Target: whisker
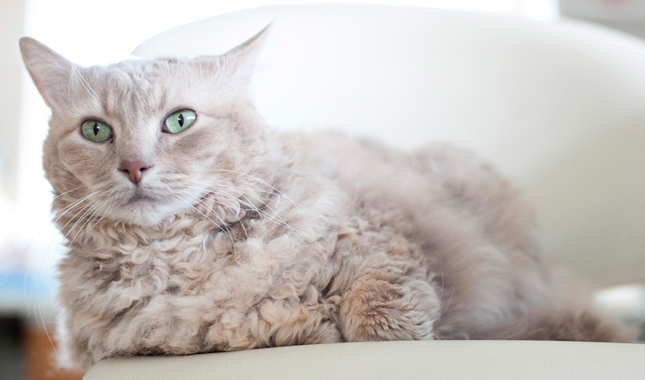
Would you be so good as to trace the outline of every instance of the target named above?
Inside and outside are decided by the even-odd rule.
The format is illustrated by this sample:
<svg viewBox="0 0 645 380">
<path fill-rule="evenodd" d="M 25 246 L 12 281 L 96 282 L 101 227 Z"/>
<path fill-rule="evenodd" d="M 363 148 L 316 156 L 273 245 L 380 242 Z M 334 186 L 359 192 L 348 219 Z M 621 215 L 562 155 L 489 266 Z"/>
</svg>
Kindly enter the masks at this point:
<svg viewBox="0 0 645 380">
<path fill-rule="evenodd" d="M 92 195 L 95 193 L 91 193 L 86 196 L 74 202 L 63 209 L 61 213 L 52 223 L 56 224 L 55 223 L 66 214 L 76 207 L 80 205 Z M 53 241 L 48 245 L 48 246 L 45 252 L 47 253 L 50 251 Z M 43 262 L 39 268 L 38 277 L 40 277 L 42 270 Z M 77 212 L 76 216 L 82 212 L 88 206 L 86 206 Z M 23 287 L 26 296 L 26 275 L 25 278 L 25 282 Z M 67 226 L 73 219 L 72 217 L 63 227 L 63 228 Z M 37 236 L 35 236 L 30 243 L 29 246 L 35 241 Z M 40 233 L 46 227 L 44 227 L 38 232 Z"/>
<path fill-rule="evenodd" d="M 45 321 L 45 317 L 41 303 L 40 288 L 40 282 L 36 282 L 36 300 L 35 311 L 39 318 L 48 339 L 54 351 L 56 357 L 58 357 L 58 352 L 54 344 L 51 336 L 49 332 Z M 89 198 L 97 192 L 92 192 L 61 209 L 56 212 L 57 216 L 51 223 L 55 223 L 68 213 L 78 206 L 82 205 Z M 53 264 L 53 255 L 50 255 L 51 249 L 54 241 L 51 241 L 45 252 L 45 256 L 39 268 L 37 277 L 40 278 L 50 269 Z M 59 194 L 53 197 L 52 201 L 56 200 L 64 195 L 84 187 L 86 186 L 80 186 Z M 89 206 L 87 205 L 76 212 L 76 214 L 65 224 L 64 228 L 79 215 Z M 44 226 L 33 239 L 30 245 L 34 242 L 38 234 L 40 234 L 44 228 Z"/>
<path fill-rule="evenodd" d="M 258 177 L 250 175 L 251 174 L 244 173 L 237 171 L 225 169 L 212 169 L 215 171 L 228 172 L 245 176 L 246 177 L 257 181 L 269 187 L 289 201 L 297 207 L 302 208 L 302 206 L 300 205 L 288 196 L 282 192 L 274 186 L 270 184 Z"/>
<path fill-rule="evenodd" d="M 86 200 L 97 192 L 93 192 L 72 203 L 59 211 L 55 212 L 58 214 L 60 213 L 60 215 L 53 220 L 52 223 L 55 223 L 63 216 L 69 211 Z"/>
<path fill-rule="evenodd" d="M 101 213 L 99 214 L 108 215 L 110 211 L 114 208 L 114 204 L 105 203 L 107 204 L 104 207 L 100 212 Z M 96 222 L 89 226 L 88 231 L 90 231 L 95 227 L 102 221 L 106 218 L 103 216 L 97 218 Z"/>
<path fill-rule="evenodd" d="M 87 213 L 91 211 L 90 215 L 85 222 L 79 229 L 74 237 L 69 244 L 71 247 L 78 237 L 83 231 L 85 227 L 92 219 L 96 214 L 97 211 L 101 208 L 101 204 L 97 202 L 90 207 L 90 208 L 79 220 L 79 221 L 83 219 Z"/>
<path fill-rule="evenodd" d="M 236 214 L 236 216 L 244 232 L 246 238 L 248 238 L 248 233 L 245 226 L 244 225 L 238 214 Z M 214 213 L 214 210 L 206 204 L 203 200 L 199 199 L 198 198 L 198 202 L 200 202 L 206 209 L 212 213 Z M 219 205 L 226 209 L 227 207 L 224 203 L 220 202 L 216 199 L 214 199 L 214 202 Z"/>
<path fill-rule="evenodd" d="M 253 211 L 257 212 L 265 217 L 269 220 L 277 224 L 285 227 L 289 229 L 298 240 L 310 251 L 317 257 L 321 260 L 324 260 L 318 256 L 308 243 L 305 242 L 300 235 L 302 233 L 295 229 L 280 217 L 280 215 L 265 202 L 260 199 L 261 198 L 256 197 L 265 207 L 269 208 L 276 217 L 280 219 L 281 223 L 277 222 L 272 216 L 260 209 L 253 205 L 251 201 L 246 197 L 246 194 L 242 193 L 241 196 L 242 198 L 246 199 L 246 202 L 239 198 L 235 199 L 240 203 L 246 205 Z M 206 189 L 221 194 L 220 190 L 224 190 L 216 187 L 217 185 L 210 184 Z"/>
<path fill-rule="evenodd" d="M 36 283 L 36 298 L 37 314 L 39 315 L 42 325 L 51 344 L 56 356 L 59 356 L 47 328 L 40 300 L 40 284 Z M 61 232 L 70 223 L 77 218 L 79 214 L 84 213 L 76 222 L 72 228 L 65 234 L 64 239 L 67 239 L 69 234 L 75 229 L 78 224 L 97 204 L 91 202 L 79 210 L 61 229 Z M 56 220 L 60 219 L 64 215 L 78 205 L 82 204 L 86 200 L 97 192 L 93 192 L 73 203 L 71 207 L 66 207 L 67 210 L 62 213 Z M 46 259 L 41 262 L 38 274 L 39 279 L 43 274 L 43 270 L 48 271 L 52 264 L 51 260 L 45 264 Z M 53 243 L 53 240 L 48 247 L 47 251 L 48 253 Z M 68 245 L 72 245 L 74 240 Z"/>
<path fill-rule="evenodd" d="M 70 219 L 70 222 L 79 215 L 81 211 L 82 213 L 84 209 L 85 211 L 82 216 L 78 218 L 74 224 L 69 230 L 67 234 L 65 235 L 66 239 L 70 233 L 75 230 L 78 225 L 85 217 L 94 207 L 96 203 L 90 202 L 89 205 L 85 206 L 80 212 L 75 215 L 73 219 Z M 71 243 L 67 245 L 71 247 Z"/>
<path fill-rule="evenodd" d="M 81 79 L 81 83 L 86 90 L 94 100 L 98 103 L 100 103 L 97 93 L 93 90 L 91 86 L 83 76 L 80 72 L 76 66 L 76 65 L 72 64 L 72 67 L 76 75 Z"/>
<path fill-rule="evenodd" d="M 233 245 L 233 249 L 235 254 L 237 254 L 236 251 L 236 245 L 234 240 L 230 232 L 223 228 L 222 226 L 227 224 L 220 218 L 214 212 L 213 215 L 214 215 L 221 221 L 222 225 L 219 225 L 195 207 L 189 202 L 180 197 L 175 197 L 175 199 L 182 201 L 190 207 L 198 212 L 208 220 L 220 229 L 220 230 L 228 235 Z"/>
<path fill-rule="evenodd" d="M 291 230 L 294 234 L 298 235 L 302 232 L 296 230 L 280 217 L 279 213 L 278 213 L 265 202 L 258 197 L 248 194 L 259 201 L 272 212 L 275 217 L 279 219 L 280 223 L 271 215 L 267 213 L 261 209 L 257 207 L 248 199 L 247 194 L 241 194 L 240 197 L 245 198 L 246 202 L 238 198 L 238 202 L 249 207 L 253 211 L 257 212 L 262 215 L 273 221 L 277 224 L 286 227 Z M 215 187 L 210 187 L 210 190 L 216 190 L 214 191 L 222 190 Z M 217 184 L 213 186 L 218 186 Z"/>
<path fill-rule="evenodd" d="M 453 288 L 451 288 L 451 293 L 449 298 L 447 304 L 445 304 L 440 312 L 438 319 L 441 319 L 445 314 L 448 310 L 451 305 L 455 291 L 453 286 Z M 443 265 L 441 259 L 440 259 L 439 263 L 440 267 L 441 283 L 441 294 L 439 299 L 441 300 L 443 306 L 443 304 L 443 297 L 445 290 L 445 283 L 443 271 Z"/>
<path fill-rule="evenodd" d="M 220 189 L 210 188 L 209 190 L 214 192 L 216 194 L 220 195 L 233 197 L 239 204 L 249 207 L 244 210 L 256 212 L 261 215 L 265 216 L 268 220 L 272 221 L 277 224 L 284 226 L 286 222 L 279 223 L 277 220 L 267 213 L 253 205 L 252 203 L 244 201 L 227 193 L 223 193 L 218 190 Z M 243 194 L 239 196 L 244 196 Z"/>
<path fill-rule="evenodd" d="M 52 202 L 58 198 L 69 193 L 85 187 L 87 187 L 83 185 L 78 187 L 77 187 L 70 190 L 64 192 L 55 196 L 53 196 L 52 201 Z M 53 191 L 56 192 L 56 190 Z"/>
</svg>

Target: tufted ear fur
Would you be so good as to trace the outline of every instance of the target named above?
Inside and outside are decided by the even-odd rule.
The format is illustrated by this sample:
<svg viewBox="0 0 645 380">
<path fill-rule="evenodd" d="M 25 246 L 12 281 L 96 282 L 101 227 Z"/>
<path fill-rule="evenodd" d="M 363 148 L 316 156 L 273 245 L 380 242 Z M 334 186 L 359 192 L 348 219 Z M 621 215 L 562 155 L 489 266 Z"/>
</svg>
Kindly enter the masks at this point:
<svg viewBox="0 0 645 380">
<path fill-rule="evenodd" d="M 226 77 L 232 82 L 237 89 L 247 89 L 251 78 L 254 71 L 256 62 L 260 52 L 270 31 L 271 24 L 269 24 L 252 37 L 243 43 L 233 48 L 224 54 L 218 57 L 220 67 L 224 69 Z"/>
<path fill-rule="evenodd" d="M 59 107 L 67 100 L 72 83 L 74 70 L 78 70 L 75 64 L 71 62 L 40 42 L 28 37 L 22 37 L 19 42 L 20 48 L 25 65 L 31 76 L 33 81 L 46 103 L 50 108 Z"/>
</svg>

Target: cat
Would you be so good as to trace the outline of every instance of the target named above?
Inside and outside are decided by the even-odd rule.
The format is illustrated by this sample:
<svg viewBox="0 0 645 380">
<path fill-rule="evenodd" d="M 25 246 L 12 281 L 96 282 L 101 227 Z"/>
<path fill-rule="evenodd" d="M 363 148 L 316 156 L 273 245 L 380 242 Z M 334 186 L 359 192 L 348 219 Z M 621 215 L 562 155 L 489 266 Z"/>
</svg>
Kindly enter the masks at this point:
<svg viewBox="0 0 645 380">
<path fill-rule="evenodd" d="M 67 252 L 59 265 L 61 315 L 57 334 L 62 347 L 59 360 L 64 367 L 86 368 L 106 357 L 165 354 L 178 355 L 290 345 L 362 341 L 441 339 L 542 339 L 626 342 L 632 340 L 620 325 L 586 307 L 572 306 L 552 272 L 542 260 L 532 208 L 523 201 L 518 191 L 491 167 L 464 149 L 435 144 L 411 153 L 400 152 L 369 140 L 348 137 L 340 133 L 278 134 L 264 123 L 247 94 L 253 66 L 266 34 L 265 30 L 222 56 L 122 61 L 108 66 L 80 67 L 28 36 L 19 40 L 23 60 L 36 86 L 52 112 L 49 132 L 44 144 L 43 165 L 54 195 L 52 207 L 55 223 L 66 238 Z"/>
</svg>

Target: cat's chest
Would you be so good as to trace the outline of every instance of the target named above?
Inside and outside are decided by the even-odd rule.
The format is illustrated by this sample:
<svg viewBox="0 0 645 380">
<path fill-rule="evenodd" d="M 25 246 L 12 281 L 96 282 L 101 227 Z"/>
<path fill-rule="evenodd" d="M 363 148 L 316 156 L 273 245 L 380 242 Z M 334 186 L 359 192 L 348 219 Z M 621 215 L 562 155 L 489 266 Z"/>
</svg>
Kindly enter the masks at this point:
<svg viewBox="0 0 645 380">
<path fill-rule="evenodd" d="M 156 299 L 170 299 L 191 297 L 200 298 L 207 295 L 209 302 L 216 302 L 222 305 L 239 305 L 268 297 L 281 290 L 283 283 L 291 277 L 302 277 L 306 272 L 309 284 L 318 282 L 317 274 L 323 269 L 335 242 L 334 238 L 323 238 L 314 243 L 306 243 L 301 237 L 291 233 L 271 235 L 253 233 L 259 229 L 247 228 L 248 236 L 240 237 L 235 230 L 212 229 L 202 234 L 187 234 L 149 241 L 124 247 L 117 244 L 100 257 L 84 258 L 76 252 L 72 252 L 61 266 L 63 291 L 67 290 L 75 300 L 93 298 L 100 309 L 91 313 L 110 314 L 140 307 Z"/>
<path fill-rule="evenodd" d="M 122 252 L 116 260 L 121 262 L 113 268 L 118 272 L 118 280 L 114 284 L 125 289 L 139 289 L 142 297 L 161 295 L 186 296 L 198 295 L 206 289 L 215 287 L 225 289 L 225 293 L 231 293 L 233 285 L 243 279 L 245 270 L 256 266 L 253 262 L 257 259 L 248 253 L 249 249 L 247 241 L 236 239 L 236 232 L 228 228 L 226 229 L 215 229 L 200 235 L 188 235 L 152 241 L 147 244 L 138 245 L 131 250 Z"/>
</svg>

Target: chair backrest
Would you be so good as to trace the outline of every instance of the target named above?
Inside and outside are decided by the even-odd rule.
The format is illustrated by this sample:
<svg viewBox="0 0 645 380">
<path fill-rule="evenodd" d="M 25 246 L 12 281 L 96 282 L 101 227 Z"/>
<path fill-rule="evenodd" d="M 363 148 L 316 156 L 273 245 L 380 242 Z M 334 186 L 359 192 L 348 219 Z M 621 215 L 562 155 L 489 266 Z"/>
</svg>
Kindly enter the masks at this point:
<svg viewBox="0 0 645 380">
<path fill-rule="evenodd" d="M 570 266 L 599 286 L 645 280 L 645 74 L 645 45 L 640 40 L 599 27 L 568 21 L 541 23 L 518 18 L 418 8 L 373 6 L 320 5 L 260 8 L 212 17 L 169 30 L 141 44 L 133 54 L 140 56 L 220 54 L 245 40 L 272 21 L 271 34 L 259 59 L 252 86 L 255 103 L 268 122 L 280 129 L 314 129 L 333 128 L 378 139 L 399 148 L 412 149 L 431 141 L 449 142 L 469 147 L 501 169 L 524 190 L 527 198 L 535 205 L 543 232 L 545 249 L 554 262 Z"/>
</svg>

